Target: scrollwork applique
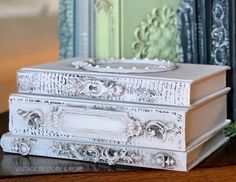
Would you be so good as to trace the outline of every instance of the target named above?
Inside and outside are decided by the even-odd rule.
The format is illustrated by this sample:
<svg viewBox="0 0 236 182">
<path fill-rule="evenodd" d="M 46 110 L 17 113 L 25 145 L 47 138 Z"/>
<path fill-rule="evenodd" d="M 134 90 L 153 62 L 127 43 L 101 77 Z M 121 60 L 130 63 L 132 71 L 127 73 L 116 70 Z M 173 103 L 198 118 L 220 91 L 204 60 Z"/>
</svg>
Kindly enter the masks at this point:
<svg viewBox="0 0 236 182">
<path fill-rule="evenodd" d="M 132 45 L 132 49 L 135 57 L 140 58 L 148 58 L 152 59 L 157 58 L 166 60 L 177 61 L 179 52 L 180 42 L 178 35 L 177 27 L 176 12 L 168 6 L 164 6 L 160 9 L 156 9 L 158 8 L 153 9 L 151 13 L 147 15 L 146 19 L 140 23 L 139 27 L 136 29 L 134 34 L 135 40 Z"/>
</svg>

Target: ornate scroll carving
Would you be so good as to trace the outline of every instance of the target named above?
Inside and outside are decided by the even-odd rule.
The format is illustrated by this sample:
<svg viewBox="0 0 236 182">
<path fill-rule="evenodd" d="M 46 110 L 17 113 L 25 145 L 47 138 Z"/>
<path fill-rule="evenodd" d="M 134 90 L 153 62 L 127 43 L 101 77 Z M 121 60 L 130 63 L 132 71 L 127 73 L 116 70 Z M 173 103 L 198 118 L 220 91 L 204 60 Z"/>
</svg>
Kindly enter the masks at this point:
<svg viewBox="0 0 236 182">
<path fill-rule="evenodd" d="M 74 23 L 75 16 L 74 8 L 75 6 L 76 0 L 60 0 L 60 57 L 63 58 L 67 58 L 74 57 L 75 47 L 74 43 L 75 39 L 74 33 L 75 29 L 74 30 L 75 22 Z"/>
<path fill-rule="evenodd" d="M 25 111 L 21 109 L 18 109 L 17 112 L 26 122 L 28 127 L 26 127 L 21 131 L 17 129 L 16 131 L 25 134 L 30 133 L 31 135 L 46 136 L 59 136 L 67 138 L 81 137 L 107 141 L 121 142 L 128 143 L 134 141 L 139 140 L 138 137 L 150 137 L 156 140 L 164 143 L 168 142 L 172 143 L 177 141 L 173 138 L 175 137 L 179 138 L 182 133 L 182 128 L 178 126 L 173 122 L 169 121 L 170 122 L 157 120 L 142 121 L 138 118 L 131 117 L 128 112 L 120 112 L 112 110 L 105 110 L 84 108 L 68 107 L 63 107 L 54 107 L 47 117 L 44 114 L 42 110 L 38 109 L 31 111 Z M 44 126 L 44 122 L 47 122 L 47 126 L 48 127 Z M 99 125 L 106 127 L 102 129 Z M 85 120 L 87 124 L 82 124 Z M 93 122 L 95 118 L 97 121 Z"/>
<path fill-rule="evenodd" d="M 89 97 L 105 97 L 103 96 L 109 97 L 120 96 L 124 94 L 124 87 L 112 81 L 106 80 L 81 80 L 81 78 L 73 78 L 69 80 L 68 81 L 67 88 L 71 94 L 76 95 L 85 95 Z"/>
<path fill-rule="evenodd" d="M 166 6 L 161 7 L 163 8 L 157 9 L 158 8 L 153 9 L 151 13 L 147 15 L 146 20 L 142 21 L 138 28 L 135 31 L 135 42 L 131 45 L 136 58 L 146 58 L 144 57 L 162 59 L 174 61 L 178 61 L 179 50 L 180 44 L 177 30 L 176 13 L 174 10 Z"/>
<path fill-rule="evenodd" d="M 131 164 L 142 160 L 143 158 L 144 157 L 134 152 L 131 152 L 124 149 L 124 150 L 120 149 L 118 150 L 106 147 L 95 145 L 89 145 L 69 143 L 64 143 L 60 142 L 62 143 L 57 143 L 53 146 L 51 147 L 52 151 L 56 153 L 59 156 L 74 159 L 80 159 L 88 161 L 97 162 L 104 162 L 110 164 L 108 165 L 113 165 L 119 163 L 126 163 Z"/>
<path fill-rule="evenodd" d="M 42 110 L 38 109 L 31 111 L 25 111 L 21 109 L 18 109 L 17 112 L 27 123 L 30 127 L 35 128 L 33 129 L 39 128 L 41 127 L 44 121 L 44 115 Z"/>
<path fill-rule="evenodd" d="M 214 64 L 220 65 L 224 65 L 228 64 L 229 58 L 229 9 L 229 5 L 228 0 L 214 0 L 213 2 L 212 13 L 213 17 L 212 22 L 212 29 L 211 33 L 212 41 L 212 52 L 211 56 L 214 62 Z"/>
<path fill-rule="evenodd" d="M 164 142 L 172 135 L 170 134 L 174 134 L 177 129 L 176 124 L 172 122 L 169 122 L 157 121 L 154 120 L 152 121 L 147 122 L 145 130 L 147 134 L 153 137 L 155 137 L 160 140 Z"/>
<path fill-rule="evenodd" d="M 21 154 L 21 155 L 25 155 L 24 156 L 29 154 L 31 150 L 31 143 L 30 141 L 23 138 L 15 138 L 12 143 L 11 146 L 12 144 L 12 149 L 13 151 Z"/>
<path fill-rule="evenodd" d="M 177 164 L 175 158 L 172 156 L 166 153 L 160 152 L 162 153 L 157 153 L 157 154 L 153 156 L 151 163 L 154 165 L 156 165 L 166 169 L 173 169 L 176 165 Z"/>
</svg>

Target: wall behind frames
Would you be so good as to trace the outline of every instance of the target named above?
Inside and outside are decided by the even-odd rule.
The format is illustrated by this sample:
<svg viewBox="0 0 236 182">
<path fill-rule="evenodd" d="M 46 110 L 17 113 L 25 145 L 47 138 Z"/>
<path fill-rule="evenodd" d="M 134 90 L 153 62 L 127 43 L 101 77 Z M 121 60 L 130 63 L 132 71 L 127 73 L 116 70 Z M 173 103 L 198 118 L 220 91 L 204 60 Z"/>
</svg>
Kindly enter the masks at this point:
<svg viewBox="0 0 236 182">
<path fill-rule="evenodd" d="M 17 70 L 23 67 L 52 61 L 58 59 L 58 37 L 57 33 L 58 25 L 58 1 L 56 0 L 16 0 L 1 0 L 0 3 L 0 74 L 0 112 L 8 111 L 8 97 L 10 93 L 16 92 L 16 74 Z"/>
</svg>

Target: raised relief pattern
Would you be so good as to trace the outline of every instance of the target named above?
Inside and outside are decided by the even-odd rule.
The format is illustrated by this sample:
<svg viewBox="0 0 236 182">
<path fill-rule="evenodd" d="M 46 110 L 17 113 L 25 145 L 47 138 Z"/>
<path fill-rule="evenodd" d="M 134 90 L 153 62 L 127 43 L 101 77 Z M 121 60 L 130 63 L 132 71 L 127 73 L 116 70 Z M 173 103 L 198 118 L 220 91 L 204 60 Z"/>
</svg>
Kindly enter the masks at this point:
<svg viewBox="0 0 236 182">
<path fill-rule="evenodd" d="M 42 110 L 38 109 L 31 111 L 27 111 L 20 109 L 18 109 L 17 112 L 27 123 L 28 125 L 29 126 L 35 129 L 41 127 L 43 125 L 44 121 L 44 114 Z"/>
<path fill-rule="evenodd" d="M 164 142 L 170 138 L 174 134 L 175 134 L 178 129 L 175 123 L 173 122 L 164 122 L 162 121 L 155 120 L 147 122 L 145 129 L 145 132 L 149 135 L 156 138 L 161 141 Z M 180 129 L 179 131 L 181 131 Z"/>
<path fill-rule="evenodd" d="M 76 96 L 79 95 L 85 95 L 89 97 L 113 97 L 120 96 L 124 94 L 124 87 L 119 84 L 115 83 L 114 81 L 104 80 L 81 80 L 80 78 L 76 77 L 68 80 L 68 85 L 67 83 L 66 87 L 70 93 Z"/>
<path fill-rule="evenodd" d="M 62 143 L 57 143 L 55 144 L 51 147 L 52 151 L 56 153 L 59 156 L 74 159 L 80 159 L 88 161 L 97 162 L 104 162 L 110 164 L 108 165 L 113 165 L 118 163 L 129 164 L 135 163 L 141 161 L 143 158 L 143 156 L 138 154 L 137 153 L 128 151 L 124 149 L 116 149 L 95 145 L 89 145 L 70 143 L 64 143 L 60 142 Z"/>
<path fill-rule="evenodd" d="M 72 97 L 77 96 L 82 98 L 89 97 L 84 94 L 79 94 L 84 83 L 95 82 L 103 83 L 102 87 L 105 86 L 108 94 L 103 93 L 97 97 L 93 94 L 94 98 L 104 100 L 135 102 L 162 104 L 168 105 L 189 106 L 189 98 L 187 97 L 189 90 L 189 84 L 187 83 L 176 81 L 151 80 L 136 78 L 112 76 L 113 77 L 99 77 L 89 76 L 85 75 L 83 76 L 76 74 L 35 72 L 23 71 L 18 73 L 18 89 L 20 93 L 25 93 L 38 94 L 60 96 L 68 96 Z M 95 90 L 94 93 L 101 93 Z M 89 94 L 92 92 L 85 92 Z M 111 96 L 114 94 L 113 98 Z"/>
<path fill-rule="evenodd" d="M 134 139 L 138 141 L 138 137 L 151 137 L 155 143 L 159 141 L 164 143 L 166 142 L 171 143 L 175 143 L 179 140 L 174 139 L 174 137 L 181 138 L 182 132 L 182 128 L 178 126 L 173 122 L 169 121 L 152 120 L 146 121 L 142 121 L 137 118 L 131 117 L 129 113 L 96 109 L 92 109 L 69 107 L 55 107 L 48 116 L 45 116 L 42 110 L 38 109 L 31 111 L 25 111 L 21 109 L 17 110 L 18 114 L 26 121 L 29 127 L 17 132 L 18 133 L 29 133 L 32 135 L 53 136 L 64 137 L 64 138 L 85 137 L 101 140 L 109 141 L 109 140 L 127 143 L 131 142 Z M 86 124 L 81 122 L 86 120 Z M 44 118 L 48 118 L 46 122 Z M 100 125 L 104 126 L 101 129 Z M 176 144 L 181 145 L 181 142 Z M 44 127 L 45 121 L 46 123 Z"/>
<path fill-rule="evenodd" d="M 26 156 L 24 155 L 29 155 L 32 147 L 32 142 L 29 140 L 22 138 L 14 138 L 14 139 L 11 144 L 12 146 L 12 151 L 13 151 L 20 154 Z"/>
<path fill-rule="evenodd" d="M 125 58 L 119 59 L 114 59 L 112 58 L 108 59 L 90 59 L 86 60 L 86 59 L 81 60 L 77 60 L 71 63 L 77 69 L 83 69 L 89 71 L 99 72 L 106 73 L 140 73 L 159 72 L 172 71 L 178 68 L 177 67 L 177 66 L 169 61 L 163 60 L 153 59 L 155 60 L 147 59 L 135 59 L 137 58 L 131 59 L 123 59 Z"/>
<path fill-rule="evenodd" d="M 158 166 L 165 169 L 174 169 L 177 165 L 176 159 L 171 155 L 167 154 L 169 153 L 160 152 L 160 153 L 155 154 L 152 159 L 151 164 L 152 162 L 152 165 Z"/>
<path fill-rule="evenodd" d="M 178 35 L 177 27 L 176 12 L 169 7 L 165 6 L 158 9 L 157 8 L 153 9 L 151 13 L 147 15 L 146 19 L 140 23 L 139 27 L 135 31 L 135 40 L 132 47 L 135 57 L 140 58 L 145 58 L 145 57 L 153 59 L 154 58 L 169 60 L 173 61 L 177 61 L 179 60 L 178 56 L 180 51 L 180 41 Z"/>
<path fill-rule="evenodd" d="M 133 137 L 141 135 L 142 131 L 142 127 L 141 122 L 130 117 L 128 113 L 125 112 L 109 111 L 94 109 L 79 108 L 65 107 L 59 107 L 58 111 L 53 113 L 53 119 L 52 123 L 57 130 L 69 135 L 73 135 L 88 138 L 92 138 L 106 140 L 112 140 L 126 142 Z"/>
</svg>

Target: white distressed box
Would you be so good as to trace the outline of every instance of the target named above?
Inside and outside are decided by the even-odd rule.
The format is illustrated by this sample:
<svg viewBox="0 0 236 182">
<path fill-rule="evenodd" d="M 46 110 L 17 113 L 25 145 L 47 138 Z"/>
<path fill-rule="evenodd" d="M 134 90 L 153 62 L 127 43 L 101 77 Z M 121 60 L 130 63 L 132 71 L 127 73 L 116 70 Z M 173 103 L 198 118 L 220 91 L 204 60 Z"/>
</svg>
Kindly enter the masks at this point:
<svg viewBox="0 0 236 182">
<path fill-rule="evenodd" d="M 118 145 L 123 145 L 141 147 L 159 148 L 180 151 L 184 151 L 195 142 L 207 137 L 220 128 L 224 127 L 228 124 L 226 108 L 226 98 L 229 88 L 226 88 L 199 101 L 188 108 L 178 107 L 124 103 L 74 99 L 33 95 L 15 94 L 10 96 L 10 116 L 9 129 L 12 134 L 21 135 L 29 135 L 37 137 L 59 137 L 65 140 L 76 139 L 82 139 L 90 142 L 94 142 Z"/>
<path fill-rule="evenodd" d="M 184 171 L 189 170 L 200 162 L 225 143 L 228 139 L 223 136 L 221 130 L 231 122 L 227 118 L 227 94 L 231 88 L 226 88 L 226 71 L 230 67 L 222 66 L 194 65 L 182 64 L 175 65 L 169 62 L 156 60 L 101 60 L 76 58 L 71 60 L 62 61 L 21 69 L 17 75 L 18 88 L 19 94 L 12 94 L 9 99 L 10 111 L 9 133 L 2 136 L 1 144 L 5 152 L 19 153 L 23 155 L 33 155 L 107 163 L 111 165 L 116 164 Z"/>
<path fill-rule="evenodd" d="M 71 60 L 59 61 L 47 64 L 30 67 L 19 70 L 17 75 L 18 91 L 22 93 L 45 95 L 101 100 L 124 102 L 141 103 L 180 106 L 189 106 L 209 95 L 226 87 L 226 70 L 230 68 L 226 66 L 198 65 L 190 64 L 179 64 L 175 65 L 169 62 L 154 60 L 94 60 L 75 58 Z"/>
</svg>

